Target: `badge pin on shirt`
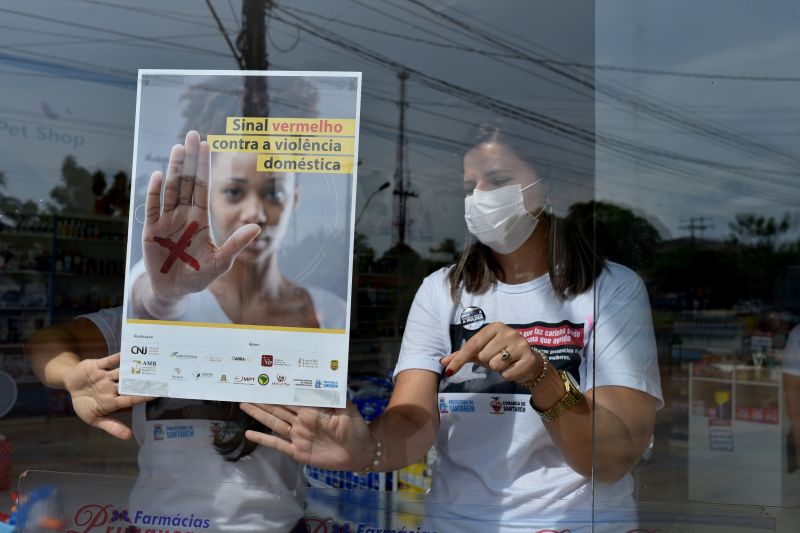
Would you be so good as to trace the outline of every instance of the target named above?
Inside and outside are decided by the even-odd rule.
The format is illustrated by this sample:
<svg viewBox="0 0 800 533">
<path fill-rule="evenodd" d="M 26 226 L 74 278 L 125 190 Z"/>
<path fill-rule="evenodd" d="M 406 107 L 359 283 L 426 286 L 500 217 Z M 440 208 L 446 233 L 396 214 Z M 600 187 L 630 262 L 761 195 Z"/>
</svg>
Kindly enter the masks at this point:
<svg viewBox="0 0 800 533">
<path fill-rule="evenodd" d="M 483 310 L 475 306 L 469 306 L 464 309 L 460 316 L 460 324 L 464 329 L 472 331 L 477 330 L 485 324 L 486 318 Z"/>
</svg>

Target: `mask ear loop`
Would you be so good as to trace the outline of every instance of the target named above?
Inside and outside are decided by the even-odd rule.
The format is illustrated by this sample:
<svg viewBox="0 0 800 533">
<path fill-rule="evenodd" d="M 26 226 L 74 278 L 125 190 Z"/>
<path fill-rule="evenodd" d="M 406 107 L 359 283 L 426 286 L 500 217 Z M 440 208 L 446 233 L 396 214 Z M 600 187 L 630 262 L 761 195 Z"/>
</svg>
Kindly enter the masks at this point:
<svg viewBox="0 0 800 533">
<path fill-rule="evenodd" d="M 523 192 L 531 187 L 532 187 L 542 181 L 543 181 L 544 178 L 540 178 L 538 179 L 526 186 L 521 188 L 519 192 Z"/>
<path fill-rule="evenodd" d="M 552 215 L 552 207 L 551 203 L 548 199 L 539 211 L 538 214 L 528 213 L 538 219 L 545 210 L 549 209 L 548 213 Z M 521 193 L 539 183 L 544 180 L 544 178 L 540 178 L 526 186 L 521 188 L 520 191 Z"/>
</svg>

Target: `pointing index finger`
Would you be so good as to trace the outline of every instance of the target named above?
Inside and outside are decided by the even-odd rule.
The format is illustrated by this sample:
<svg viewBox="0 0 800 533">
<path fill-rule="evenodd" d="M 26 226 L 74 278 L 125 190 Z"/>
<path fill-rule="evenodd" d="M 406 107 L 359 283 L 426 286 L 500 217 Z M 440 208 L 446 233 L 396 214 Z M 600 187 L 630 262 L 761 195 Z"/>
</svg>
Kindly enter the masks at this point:
<svg viewBox="0 0 800 533">
<path fill-rule="evenodd" d="M 467 362 L 476 361 L 479 353 L 496 334 L 496 329 L 489 325 L 480 330 L 463 345 L 460 350 L 453 352 L 441 360 L 442 364 L 446 365 L 445 374 L 448 378 L 458 372 Z"/>
</svg>

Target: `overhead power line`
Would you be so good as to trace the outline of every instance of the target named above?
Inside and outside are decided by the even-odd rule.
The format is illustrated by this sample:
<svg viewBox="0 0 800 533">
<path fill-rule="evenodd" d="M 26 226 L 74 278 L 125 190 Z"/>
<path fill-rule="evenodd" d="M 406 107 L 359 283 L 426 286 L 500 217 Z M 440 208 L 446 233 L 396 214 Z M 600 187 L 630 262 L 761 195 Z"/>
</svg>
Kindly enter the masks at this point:
<svg viewBox="0 0 800 533">
<path fill-rule="evenodd" d="M 198 53 L 208 54 L 227 57 L 226 54 L 213 50 L 206 49 L 181 43 L 175 43 L 156 37 L 151 37 L 97 27 L 75 22 L 66 21 L 49 17 L 41 16 L 5 8 L 0 8 L 0 12 L 7 13 L 18 16 L 86 30 L 129 38 L 139 39 L 145 42 L 153 42 L 161 44 L 171 48 Z"/>
<path fill-rule="evenodd" d="M 272 18 L 299 28 L 307 33 L 344 49 L 368 62 L 396 72 L 406 68 L 417 82 L 494 112 L 582 143 L 595 143 L 594 133 L 576 126 L 497 99 L 484 94 L 461 87 L 409 67 L 347 39 L 298 15 L 281 11 L 293 20 L 276 15 Z M 616 152 L 637 162 L 643 168 L 675 175 L 683 179 L 695 181 L 700 179 L 721 185 L 728 185 L 707 169 L 701 174 L 692 169 L 688 170 L 676 164 L 675 159 L 683 160 L 686 156 L 634 143 L 608 135 L 597 137 L 598 146 L 602 149 Z M 752 188 L 754 195 L 764 197 L 768 194 L 763 188 Z M 785 199 L 781 194 L 776 194 L 772 200 Z M 790 184 L 776 183 L 789 188 Z M 713 166 L 716 162 L 708 162 Z M 685 161 L 693 163 L 698 161 Z"/>
<path fill-rule="evenodd" d="M 210 0 L 206 0 L 207 5 L 213 17 L 217 24 L 219 30 L 222 34 L 230 50 L 240 69 L 245 69 L 245 65 L 243 59 L 236 49 L 234 45 L 231 41 L 222 22 L 216 12 Z"/>
<path fill-rule="evenodd" d="M 721 144 L 761 157 L 779 158 L 781 162 L 795 169 L 800 165 L 800 155 L 771 145 L 758 142 L 748 137 L 719 128 L 706 122 L 699 121 L 692 117 L 678 115 L 675 110 L 666 110 L 642 97 L 620 92 L 611 87 L 602 84 L 595 87 L 594 81 L 582 77 L 559 66 L 542 63 L 540 58 L 524 54 L 528 60 L 551 72 L 564 77 L 586 87 L 590 87 L 618 101 L 645 111 L 651 115 L 687 130 L 700 134 Z M 468 24 L 457 18 L 431 7 L 420 0 L 409 0 L 407 1 L 455 26 L 471 33 L 485 42 L 492 44 L 502 49 L 513 52 L 518 51 L 518 47 L 510 45 L 479 27 Z"/>
<path fill-rule="evenodd" d="M 395 71 L 408 70 L 416 81 L 511 118 L 522 121 L 562 136 L 585 143 L 593 143 L 596 139 L 601 146 L 624 153 L 632 157 L 655 156 L 666 161 L 655 161 L 654 164 L 668 168 L 672 161 L 677 160 L 727 170 L 746 170 L 715 162 L 692 157 L 649 146 L 643 146 L 609 135 L 602 135 L 595 138 L 594 132 L 542 114 L 504 102 L 490 96 L 458 86 L 409 67 L 379 54 L 294 14 L 286 13 L 296 21 L 287 21 L 306 32 L 332 43 L 383 67 L 388 67 Z M 287 20 L 276 15 L 275 20 Z"/>
</svg>

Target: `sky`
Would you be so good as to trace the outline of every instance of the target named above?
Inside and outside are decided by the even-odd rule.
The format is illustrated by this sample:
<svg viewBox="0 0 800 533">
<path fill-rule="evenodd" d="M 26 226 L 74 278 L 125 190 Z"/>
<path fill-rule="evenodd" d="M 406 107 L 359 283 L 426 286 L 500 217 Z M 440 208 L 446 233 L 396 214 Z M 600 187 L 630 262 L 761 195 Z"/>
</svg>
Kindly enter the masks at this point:
<svg viewBox="0 0 800 533">
<path fill-rule="evenodd" d="M 374 194 L 385 181 L 394 181 L 401 65 L 413 70 L 406 86 L 408 143 L 406 163 L 410 185 L 408 243 L 423 255 L 449 237 L 461 243 L 465 236 L 459 153 L 470 125 L 494 116 L 498 105 L 530 117 L 559 122 L 577 130 L 593 132 L 598 146 L 568 136 L 556 140 L 564 154 L 559 160 L 559 177 L 593 181 L 596 198 L 632 208 L 653 222 L 664 238 L 687 236 L 691 218 L 705 216 L 705 237 L 724 238 L 736 213 L 755 212 L 773 216 L 794 210 L 800 200 L 798 184 L 800 101 L 797 97 L 800 9 L 793 0 L 607 1 L 504 1 L 452 0 L 445 2 L 297 0 L 278 4 L 268 25 L 270 68 L 286 70 L 342 70 L 363 72 L 362 121 L 356 213 L 363 214 L 358 229 L 379 253 L 396 242 L 392 187 Z M 0 67 L 3 101 L 0 105 L 0 170 L 6 174 L 6 194 L 46 204 L 64 156 L 72 153 L 81 165 L 110 172 L 131 169 L 136 98 L 135 83 L 138 68 L 232 69 L 238 66 L 205 4 L 189 0 L 124 2 L 117 0 L 11 0 L 0 5 Z M 240 0 L 213 0 L 213 5 L 232 40 L 238 32 Z"/>
</svg>

